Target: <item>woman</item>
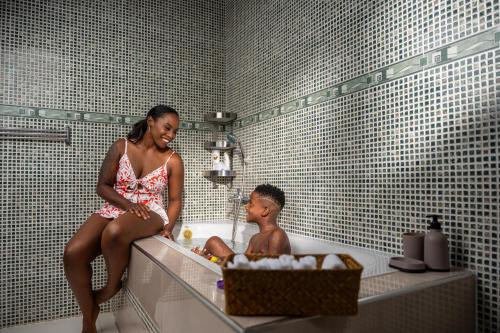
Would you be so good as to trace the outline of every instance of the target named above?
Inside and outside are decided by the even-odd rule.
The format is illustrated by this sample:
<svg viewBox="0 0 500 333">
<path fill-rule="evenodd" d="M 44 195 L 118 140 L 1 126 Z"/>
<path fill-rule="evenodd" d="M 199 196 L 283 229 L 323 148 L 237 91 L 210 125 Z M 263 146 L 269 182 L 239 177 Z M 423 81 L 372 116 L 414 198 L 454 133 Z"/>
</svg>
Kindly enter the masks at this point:
<svg viewBox="0 0 500 333">
<path fill-rule="evenodd" d="M 183 163 L 179 155 L 167 146 L 175 139 L 179 124 L 179 115 L 175 110 L 167 106 L 160 105 L 151 109 L 145 119 L 135 124 L 126 139 L 120 139 L 113 143 L 102 164 L 98 179 L 97 192 L 106 202 L 100 210 L 91 215 L 66 245 L 64 253 L 64 265 L 66 276 L 78 302 L 83 316 L 83 332 L 96 332 L 96 320 L 100 309 L 98 305 L 108 300 L 121 289 L 121 278 L 128 263 L 131 243 L 136 240 L 159 233 L 172 240 L 172 230 L 181 210 L 181 200 L 184 178 Z M 104 257 L 108 275 L 106 284 L 102 289 L 92 292 L 92 272 L 91 263 L 100 253 Z M 164 190 L 168 187 L 168 203 L 166 212 L 163 206 L 162 199 Z"/>
</svg>

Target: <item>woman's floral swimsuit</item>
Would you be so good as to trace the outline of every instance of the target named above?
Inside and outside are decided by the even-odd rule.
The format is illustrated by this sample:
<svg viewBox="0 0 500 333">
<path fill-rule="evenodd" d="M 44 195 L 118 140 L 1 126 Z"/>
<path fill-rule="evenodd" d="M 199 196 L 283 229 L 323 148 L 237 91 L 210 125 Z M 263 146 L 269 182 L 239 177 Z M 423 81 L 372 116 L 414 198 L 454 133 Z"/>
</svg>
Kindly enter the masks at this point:
<svg viewBox="0 0 500 333">
<path fill-rule="evenodd" d="M 167 165 L 175 150 L 170 154 L 165 164 L 152 171 L 143 177 L 137 179 L 134 172 L 130 161 L 127 154 L 127 139 L 125 139 L 125 149 L 124 153 L 120 159 L 114 189 L 121 195 L 130 201 L 136 203 L 140 203 L 146 205 L 163 219 L 165 225 L 169 223 L 169 219 L 163 206 L 163 201 L 162 196 L 168 182 Z M 101 209 L 96 212 L 98 214 L 106 218 L 110 218 L 114 219 L 125 213 L 125 211 L 106 202 Z"/>
</svg>

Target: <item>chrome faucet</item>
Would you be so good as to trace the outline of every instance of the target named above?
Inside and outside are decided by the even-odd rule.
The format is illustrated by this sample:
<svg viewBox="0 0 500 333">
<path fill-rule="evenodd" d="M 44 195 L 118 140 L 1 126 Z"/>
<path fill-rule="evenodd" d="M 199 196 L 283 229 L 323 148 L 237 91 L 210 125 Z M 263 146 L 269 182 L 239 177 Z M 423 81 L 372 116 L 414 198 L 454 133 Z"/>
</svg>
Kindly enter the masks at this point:
<svg viewBox="0 0 500 333">
<path fill-rule="evenodd" d="M 229 202 L 233 202 L 237 201 L 245 205 L 245 204 L 249 202 L 249 197 L 243 193 L 243 191 L 239 188 L 237 188 L 235 193 L 234 193 L 232 197 L 229 198 Z"/>
<path fill-rule="evenodd" d="M 238 219 L 240 211 L 241 205 L 245 205 L 246 204 L 250 201 L 248 196 L 244 194 L 242 190 L 239 188 L 237 188 L 235 193 L 229 198 L 229 202 L 233 202 L 233 212 L 234 216 L 232 232 L 232 236 L 231 240 L 233 245 L 235 244 L 235 237 Z"/>
</svg>

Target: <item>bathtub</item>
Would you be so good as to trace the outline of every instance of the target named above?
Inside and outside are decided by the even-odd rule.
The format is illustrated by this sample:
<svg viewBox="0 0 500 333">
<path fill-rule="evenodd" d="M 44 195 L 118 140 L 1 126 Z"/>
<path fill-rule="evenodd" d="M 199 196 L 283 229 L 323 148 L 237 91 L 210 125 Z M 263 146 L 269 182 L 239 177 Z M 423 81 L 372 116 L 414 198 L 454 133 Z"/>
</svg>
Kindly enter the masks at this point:
<svg viewBox="0 0 500 333">
<path fill-rule="evenodd" d="M 290 242 L 292 254 L 316 254 L 339 253 L 349 254 L 364 267 L 361 277 L 369 277 L 396 271 L 388 266 L 391 255 L 386 253 L 364 249 L 339 243 L 330 242 L 292 234 L 288 234 Z M 207 268 L 217 273 L 222 274 L 219 266 L 192 252 L 190 249 L 196 246 L 203 246 L 208 238 L 212 236 L 218 236 L 224 240 L 230 247 L 234 249 L 233 244 L 230 244 L 233 225 L 232 223 L 186 223 L 181 226 L 176 226 L 173 233 L 176 242 L 174 243 L 160 236 L 153 236 L 159 241 L 174 248 L 185 255 Z M 240 253 L 244 252 L 251 236 L 259 231 L 257 224 L 239 222 L 237 226 L 235 239 L 236 245 L 235 252 Z M 184 231 L 188 229 L 191 231 L 192 239 L 184 239 Z"/>
<path fill-rule="evenodd" d="M 112 301 L 112 309 L 115 316 L 115 322 L 121 333 L 180 332 L 301 332 L 305 330 L 312 332 L 425 332 L 475 332 L 475 277 L 472 272 L 462 269 L 453 269 L 449 272 L 430 272 L 414 274 L 400 272 L 387 267 L 391 254 L 289 234 L 292 252 L 298 254 L 348 253 L 364 267 L 361 282 L 358 303 L 358 315 L 351 316 L 278 317 L 274 316 L 229 316 L 224 311 L 225 301 L 224 292 L 216 287 L 217 281 L 223 277 L 219 266 L 192 252 L 190 247 L 203 245 L 206 239 L 215 235 L 227 240 L 231 238 L 232 223 L 227 221 L 216 223 L 183 223 L 174 229 L 175 242 L 159 236 L 150 237 L 136 241 L 132 246 L 126 281 L 121 291 Z M 238 223 L 235 241 L 243 251 L 249 239 L 258 230 L 255 224 Z M 192 239 L 184 239 L 183 233 L 188 227 L 192 233 Z"/>
</svg>

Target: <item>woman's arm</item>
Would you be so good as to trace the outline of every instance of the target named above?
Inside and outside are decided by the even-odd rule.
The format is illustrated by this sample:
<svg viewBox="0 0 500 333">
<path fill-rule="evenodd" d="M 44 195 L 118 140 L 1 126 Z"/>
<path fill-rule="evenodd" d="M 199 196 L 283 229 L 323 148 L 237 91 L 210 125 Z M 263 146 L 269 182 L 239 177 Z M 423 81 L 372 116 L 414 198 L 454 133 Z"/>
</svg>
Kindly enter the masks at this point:
<svg viewBox="0 0 500 333">
<path fill-rule="evenodd" d="M 114 187 L 116 180 L 116 176 L 118 169 L 122 151 L 124 151 L 124 140 L 120 139 L 112 144 L 101 166 L 96 189 L 98 195 L 112 205 L 127 211 L 135 205 L 135 204 L 124 198 L 124 197 L 117 193 Z M 140 217 L 149 218 L 149 214 L 145 207 L 136 207 L 137 212 L 133 211 Z"/>
<path fill-rule="evenodd" d="M 168 181 L 168 198 L 167 215 L 169 219 L 169 223 L 165 225 L 164 230 L 161 234 L 166 237 L 171 239 L 171 233 L 180 214 L 182 206 L 182 195 L 184 183 L 184 168 L 183 163 L 181 158 L 178 154 L 174 154 L 171 159 L 170 170 Z"/>
</svg>

